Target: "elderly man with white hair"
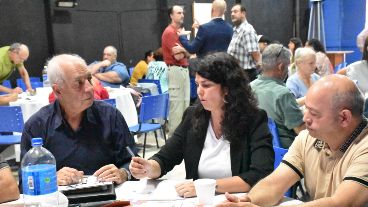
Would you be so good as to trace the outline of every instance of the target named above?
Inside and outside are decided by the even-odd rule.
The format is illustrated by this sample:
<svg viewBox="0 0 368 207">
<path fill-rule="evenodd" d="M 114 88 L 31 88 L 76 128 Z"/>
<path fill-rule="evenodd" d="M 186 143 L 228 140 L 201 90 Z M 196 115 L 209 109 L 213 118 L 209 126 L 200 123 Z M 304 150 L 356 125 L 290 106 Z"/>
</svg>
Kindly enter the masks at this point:
<svg viewBox="0 0 368 207">
<path fill-rule="evenodd" d="M 127 180 L 130 176 L 129 170 L 125 169 L 131 160 L 131 156 L 126 149 L 127 145 L 134 149 L 134 140 L 131 135 L 123 116 L 116 108 L 111 105 L 101 101 L 94 101 L 93 91 L 93 87 L 91 83 L 91 75 L 84 60 L 80 57 L 73 55 L 63 54 L 53 57 L 48 64 L 48 75 L 53 92 L 57 98 L 55 102 L 42 108 L 29 119 L 25 124 L 21 142 L 21 158 L 31 147 L 31 139 L 35 137 L 40 137 L 43 139 L 44 147 L 50 151 L 56 158 L 57 178 L 59 185 L 67 185 L 79 182 L 83 175 L 96 175 L 100 181 L 112 181 L 119 184 Z"/>
</svg>

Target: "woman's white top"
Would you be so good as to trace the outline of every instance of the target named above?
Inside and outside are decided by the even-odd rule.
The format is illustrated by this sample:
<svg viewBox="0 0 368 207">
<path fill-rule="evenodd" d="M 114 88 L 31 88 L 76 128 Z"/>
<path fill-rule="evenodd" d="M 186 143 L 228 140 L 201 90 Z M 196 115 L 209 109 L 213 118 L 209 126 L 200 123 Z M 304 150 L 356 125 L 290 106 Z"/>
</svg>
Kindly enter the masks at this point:
<svg viewBox="0 0 368 207">
<path fill-rule="evenodd" d="M 223 178 L 232 177 L 231 165 L 230 150 L 230 142 L 224 139 L 224 135 L 219 139 L 217 139 L 211 124 L 211 120 L 210 119 L 207 131 L 204 145 L 200 159 L 198 167 L 198 172 L 199 178 L 205 178 L 218 179 Z"/>
</svg>

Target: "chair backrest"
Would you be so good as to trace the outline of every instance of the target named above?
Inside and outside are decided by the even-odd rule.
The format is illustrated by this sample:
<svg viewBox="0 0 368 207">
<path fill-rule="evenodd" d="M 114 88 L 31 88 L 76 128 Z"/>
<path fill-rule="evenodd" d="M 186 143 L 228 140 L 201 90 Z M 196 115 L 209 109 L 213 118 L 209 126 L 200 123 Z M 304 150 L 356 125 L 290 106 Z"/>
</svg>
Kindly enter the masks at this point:
<svg viewBox="0 0 368 207">
<path fill-rule="evenodd" d="M 194 78 L 190 78 L 190 98 L 193 99 L 197 97 L 197 86 L 195 82 L 195 79 Z"/>
<path fill-rule="evenodd" d="M 346 67 L 347 65 L 347 63 L 345 62 L 340 63 L 339 65 L 335 66 L 334 71 L 334 73 L 336 73 L 340 70 Z"/>
<path fill-rule="evenodd" d="M 268 126 L 271 133 L 273 137 L 273 146 L 280 147 L 281 147 L 280 138 L 279 140 L 278 132 L 276 124 L 272 118 L 268 117 Z"/>
<path fill-rule="evenodd" d="M 110 104 L 115 107 L 116 107 L 116 99 L 102 99 L 102 101 L 103 101 Z"/>
<path fill-rule="evenodd" d="M 129 71 L 130 78 L 132 76 L 134 69 L 134 67 L 130 67 L 128 73 Z"/>
<path fill-rule="evenodd" d="M 4 86 L 8 88 L 12 88 L 10 80 L 4 80 L 2 84 L 2 86 Z M 6 94 L 8 93 L 2 92 L 0 92 L 0 95 Z"/>
<path fill-rule="evenodd" d="M 161 94 L 157 95 L 149 96 L 142 97 L 142 102 L 140 108 L 139 121 L 140 123 L 153 119 L 165 119 L 166 121 L 168 114 L 168 102 L 169 98 L 168 94 Z"/>
<path fill-rule="evenodd" d="M 22 112 L 20 106 L 0 106 L 0 132 L 22 132 L 24 124 Z"/>
<path fill-rule="evenodd" d="M 274 169 L 276 169 L 278 167 L 282 160 L 284 156 L 287 152 L 288 150 L 286 149 L 274 146 L 273 148 L 275 153 L 274 165 Z"/>
<path fill-rule="evenodd" d="M 159 94 L 162 94 L 161 85 L 159 80 L 149 79 L 140 79 L 139 78 L 138 83 L 153 83 L 157 85 L 157 89 Z"/>
<path fill-rule="evenodd" d="M 29 77 L 31 84 L 32 88 L 43 87 L 43 85 L 41 81 L 41 78 L 39 77 Z M 26 90 L 26 86 L 23 80 L 24 79 L 18 78 L 16 81 L 18 87 L 22 88 L 23 92 L 24 91 Z M 35 86 L 37 87 L 34 87 Z"/>
</svg>

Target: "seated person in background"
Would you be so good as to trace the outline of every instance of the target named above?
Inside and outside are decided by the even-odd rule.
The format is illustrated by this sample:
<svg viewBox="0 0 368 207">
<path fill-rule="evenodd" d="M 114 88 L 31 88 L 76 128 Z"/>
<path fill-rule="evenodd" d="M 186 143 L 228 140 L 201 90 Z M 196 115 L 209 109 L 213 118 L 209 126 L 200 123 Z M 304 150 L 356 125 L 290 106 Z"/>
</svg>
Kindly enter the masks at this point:
<svg viewBox="0 0 368 207">
<path fill-rule="evenodd" d="M 8 102 L 16 101 L 18 98 L 18 93 L 14 92 L 14 93 L 3 95 L 0 96 L 0 105 L 7 105 L 10 103 Z"/>
<path fill-rule="evenodd" d="M 154 60 L 154 56 L 152 50 L 148 50 L 150 51 L 145 52 L 144 59 L 139 61 L 135 67 L 131 75 L 130 82 L 131 85 L 136 86 L 138 82 L 139 79 L 143 79 L 146 75 L 148 68 L 148 64 L 152 61 Z"/>
<path fill-rule="evenodd" d="M 306 47 L 312 48 L 316 53 L 316 70 L 315 72 L 322 77 L 330 74 L 334 74 L 334 70 L 332 65 L 328 57 L 327 57 L 325 49 L 321 42 L 317 39 L 311 39 L 306 41 L 305 46 Z"/>
<path fill-rule="evenodd" d="M 296 97 L 298 105 L 303 106 L 304 104 L 305 96 L 308 90 L 314 82 L 315 82 L 321 77 L 315 73 L 316 61 L 316 57 L 315 53 L 312 49 L 308 48 L 298 48 L 295 53 L 295 63 L 297 68 L 297 72 L 290 76 L 287 80 L 286 85 Z"/>
<path fill-rule="evenodd" d="M 25 84 L 28 91 L 33 92 L 30 82 L 28 73 L 24 65 L 24 61 L 28 60 L 29 54 L 29 50 L 27 46 L 23 44 L 19 43 L 14 43 L 10 46 L 0 47 L 0 84 L 5 80 L 7 80 L 11 75 L 15 68 L 17 68 L 19 73 L 23 80 Z M 22 93 L 22 89 L 18 87 L 13 89 L 0 85 L 0 91 L 0 92 L 11 93 Z"/>
<path fill-rule="evenodd" d="M 364 44 L 364 49 L 363 53 L 362 60 L 353 63 L 349 65 L 345 68 L 338 71 L 339 74 L 347 75 L 351 80 L 356 81 L 359 88 L 364 95 L 368 92 L 368 38 L 366 38 Z"/>
<path fill-rule="evenodd" d="M 153 179 L 161 177 L 178 165 L 184 160 L 187 179 L 211 178 L 217 180 L 216 192 L 220 193 L 229 192 L 246 192 L 261 179 L 273 171 L 274 155 L 272 144 L 272 137 L 268 129 L 266 112 L 258 108 L 244 71 L 239 65 L 237 60 L 227 53 L 221 52 L 207 55 L 200 61 L 196 73 L 197 92 L 200 102 L 196 105 L 189 107 L 184 114 L 183 119 L 171 137 L 158 153 L 148 160 L 134 156 L 129 167 L 133 176 L 138 179 L 146 177 Z M 191 197 L 197 195 L 192 182 L 185 182 L 176 187 L 177 193 L 183 197 Z"/>
<path fill-rule="evenodd" d="M 258 40 L 258 43 L 261 54 L 267 46 L 271 43 L 270 39 L 264 35 L 259 35 L 257 36 Z"/>
<path fill-rule="evenodd" d="M 19 199 L 19 191 L 17 183 L 6 161 L 0 156 L 0 203 Z"/>
<path fill-rule="evenodd" d="M 306 98 L 304 120 L 308 129 L 301 132 L 292 144 L 279 167 L 271 174 L 254 186 L 248 194 L 240 198 L 227 194 L 228 201 L 218 206 L 274 206 L 282 199 L 285 192 L 300 179 L 304 178 L 305 186 L 310 197 L 310 201 L 299 206 L 314 206 L 318 207 L 339 206 L 363 206 L 368 203 L 368 134 L 367 119 L 362 116 L 364 100 L 360 92 L 354 83 L 346 77 L 339 75 L 331 75 L 323 78 L 315 83 L 308 92 Z"/>
<path fill-rule="evenodd" d="M 280 44 L 271 44 L 266 48 L 262 54 L 262 74 L 255 80 L 251 82 L 251 86 L 258 100 L 259 107 L 267 112 L 267 115 L 275 121 L 277 128 L 281 144 L 283 148 L 288 148 L 293 142 L 295 137 L 301 130 L 306 129 L 303 120 L 303 114 L 298 105 L 293 94 L 290 91 L 285 85 L 283 81 L 288 76 L 288 67 L 290 63 L 290 58 L 291 54 L 289 50 L 284 47 Z"/>
<path fill-rule="evenodd" d="M 295 52 L 297 48 L 303 47 L 303 45 L 301 39 L 298 37 L 294 37 L 289 40 L 288 47 L 290 50 L 292 55 L 291 56 L 291 63 L 289 67 L 289 70 L 288 75 L 290 76 L 296 72 L 295 59 Z"/>
<path fill-rule="evenodd" d="M 148 65 L 148 69 L 146 77 L 146 79 L 150 79 L 159 80 L 162 92 L 162 93 L 166 93 L 168 90 L 168 76 L 167 74 L 168 68 L 166 64 L 163 60 L 162 48 L 158 48 L 154 53 L 153 57 L 154 59 L 154 61 L 150 62 Z"/>
<path fill-rule="evenodd" d="M 97 78 L 101 82 L 104 87 L 108 86 L 111 87 L 118 88 L 121 86 L 119 85 L 127 86 L 129 83 L 129 75 L 126 67 L 123 63 L 119 62 L 117 62 L 117 50 L 115 47 L 111 46 L 106 46 L 103 52 L 103 61 L 96 61 L 89 65 L 89 69 L 92 75 Z"/>
<path fill-rule="evenodd" d="M 110 99 L 109 98 L 109 94 L 107 90 L 103 87 L 100 81 L 96 78 L 92 76 L 91 82 L 93 86 L 94 98 L 96 100 Z M 54 92 L 51 92 L 49 95 L 49 103 L 53 103 L 54 102 L 56 98 Z"/>
<path fill-rule="evenodd" d="M 125 169 L 132 158 L 127 151 L 126 146 L 134 147 L 134 140 L 131 135 L 123 116 L 116 108 L 107 103 L 99 101 L 94 101 L 93 94 L 93 88 L 91 82 L 91 75 L 84 60 L 77 56 L 64 54 L 53 57 L 48 64 L 48 75 L 53 92 L 57 98 L 54 103 L 43 107 L 26 122 L 23 130 L 21 144 L 21 159 L 31 147 L 31 139 L 35 137 L 39 137 L 43 138 L 44 147 L 50 151 L 55 157 L 56 161 L 58 185 L 67 185 L 79 182 L 83 175 L 96 175 L 100 181 L 112 181 L 119 184 L 125 181 L 129 178 L 129 172 Z"/>
</svg>

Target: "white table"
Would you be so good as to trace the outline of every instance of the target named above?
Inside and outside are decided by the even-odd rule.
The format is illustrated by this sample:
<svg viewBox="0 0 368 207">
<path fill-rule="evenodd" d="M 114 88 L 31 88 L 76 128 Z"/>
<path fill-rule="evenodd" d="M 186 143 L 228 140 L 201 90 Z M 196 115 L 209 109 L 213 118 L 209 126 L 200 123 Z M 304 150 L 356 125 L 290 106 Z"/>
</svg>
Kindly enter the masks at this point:
<svg viewBox="0 0 368 207">
<path fill-rule="evenodd" d="M 49 104 L 48 97 L 49 93 L 52 91 L 51 87 L 47 87 L 45 88 L 36 88 L 36 94 L 35 96 L 31 96 L 24 92 L 18 96 L 18 100 L 14 102 L 10 102 L 9 105 L 12 106 L 20 106 L 22 110 L 22 113 L 24 121 L 25 122 L 35 113 L 44 106 L 48 105 Z"/>
<path fill-rule="evenodd" d="M 179 183 L 185 182 L 185 180 L 166 180 L 162 181 L 158 180 L 149 180 L 147 181 L 128 181 L 119 186 L 115 189 L 117 200 L 129 200 L 132 206 L 146 207 L 151 206 L 158 206 L 163 207 L 168 206 L 173 207 L 192 207 L 196 206 L 197 202 L 197 198 L 183 198 L 178 196 L 175 190 L 175 185 Z M 289 201 L 282 202 L 280 205 L 283 206 L 288 206 L 302 203 L 301 201 L 288 199 Z M 214 205 L 218 204 L 225 200 L 224 194 L 216 195 L 214 199 Z M 243 192 L 238 195 L 244 194 Z"/>
<path fill-rule="evenodd" d="M 138 124 L 138 120 L 137 111 L 134 102 L 130 93 L 129 89 L 123 88 L 107 88 L 109 94 L 109 98 L 112 99 L 116 99 L 116 107 L 122 114 L 128 126 L 129 127 L 133 126 L 137 124 Z"/>
<path fill-rule="evenodd" d="M 138 83 L 137 86 L 140 87 L 144 88 L 145 89 L 149 89 L 152 96 L 153 95 L 157 95 L 159 94 L 158 91 L 157 85 L 154 83 Z"/>
</svg>

